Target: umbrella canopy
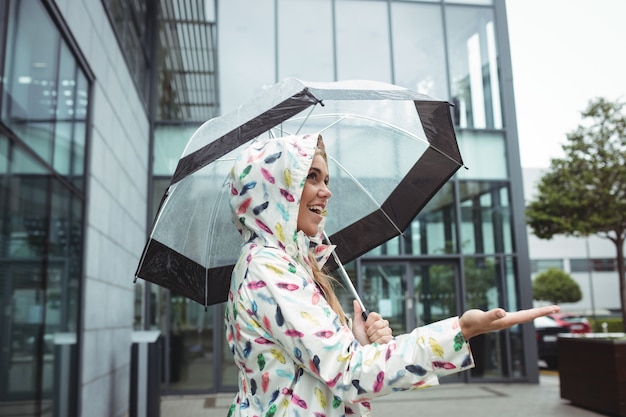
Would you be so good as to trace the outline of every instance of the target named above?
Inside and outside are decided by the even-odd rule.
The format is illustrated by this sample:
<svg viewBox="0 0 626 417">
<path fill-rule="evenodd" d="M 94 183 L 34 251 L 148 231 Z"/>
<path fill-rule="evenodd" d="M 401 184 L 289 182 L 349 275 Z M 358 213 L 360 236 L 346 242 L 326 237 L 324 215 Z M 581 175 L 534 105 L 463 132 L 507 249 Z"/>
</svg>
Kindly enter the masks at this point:
<svg viewBox="0 0 626 417">
<path fill-rule="evenodd" d="M 154 283 L 206 305 L 226 301 L 232 269 L 237 259 L 242 240 L 231 220 L 226 181 L 239 148 L 255 138 L 267 135 L 280 136 L 303 133 L 322 133 L 328 154 L 331 188 L 335 196 L 329 205 L 325 230 L 333 244 L 337 245 L 336 253 L 341 261 L 348 262 L 400 234 L 434 195 L 463 164 L 452 124 L 448 103 L 393 85 L 369 81 L 353 81 L 316 83 L 287 79 L 266 89 L 262 94 L 229 114 L 207 121 L 194 133 L 180 159 L 160 206 L 135 276 Z M 338 265 L 332 258 L 327 265 L 331 270 Z"/>
</svg>

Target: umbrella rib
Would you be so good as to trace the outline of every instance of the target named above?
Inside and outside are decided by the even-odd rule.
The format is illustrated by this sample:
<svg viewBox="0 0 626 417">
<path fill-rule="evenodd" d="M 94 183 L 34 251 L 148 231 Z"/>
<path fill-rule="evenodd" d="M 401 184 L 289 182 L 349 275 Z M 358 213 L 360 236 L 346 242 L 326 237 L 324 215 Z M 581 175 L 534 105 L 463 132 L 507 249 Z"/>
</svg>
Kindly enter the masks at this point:
<svg viewBox="0 0 626 417">
<path fill-rule="evenodd" d="M 365 321 L 369 312 L 366 308 L 362 301 L 351 280 L 350 279 L 348 274 L 339 258 L 334 249 L 333 249 L 331 253 L 339 269 L 341 275 L 345 283 L 359 304 L 362 309 L 362 316 Z M 328 245 L 332 245 L 325 231 L 323 231 L 323 236 Z"/>
<path fill-rule="evenodd" d="M 377 201 L 366 188 L 362 185 L 360 181 L 349 172 L 341 163 L 331 156 L 328 157 L 355 183 L 376 206 L 380 211 L 387 219 L 400 235 L 404 236 L 403 232 L 396 224 Z"/>
<path fill-rule="evenodd" d="M 300 125 L 295 134 L 296 135 L 299 133 L 303 126 L 309 118 L 311 114 L 316 107 L 317 106 L 311 106 L 311 108 L 310 110 Z"/>
<path fill-rule="evenodd" d="M 209 242 L 213 241 L 215 226 L 217 222 L 217 213 L 219 205 L 221 202 L 225 193 L 221 192 L 218 192 L 218 197 L 214 201 L 212 212 L 213 214 L 211 221 L 209 223 L 209 229 L 207 239 L 205 243 L 205 253 L 207 253 L 207 261 L 205 276 L 205 309 L 208 305 L 208 289 L 209 285 L 208 279 L 209 271 L 211 263 L 211 257 L 209 249 Z M 227 174 L 223 183 L 222 189 L 227 186 L 228 182 L 228 176 L 231 174 Z"/>
</svg>

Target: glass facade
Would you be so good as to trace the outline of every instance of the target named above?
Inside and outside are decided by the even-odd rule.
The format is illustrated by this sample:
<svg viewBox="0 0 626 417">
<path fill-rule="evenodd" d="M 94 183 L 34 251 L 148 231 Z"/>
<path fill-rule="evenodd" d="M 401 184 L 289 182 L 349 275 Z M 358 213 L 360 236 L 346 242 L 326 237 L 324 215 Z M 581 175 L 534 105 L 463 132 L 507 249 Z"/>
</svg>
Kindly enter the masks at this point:
<svg viewBox="0 0 626 417">
<path fill-rule="evenodd" d="M 261 88 L 290 76 L 313 81 L 372 79 L 395 84 L 453 102 L 453 120 L 465 165 L 434 197 L 402 234 L 345 266 L 367 307 L 388 317 L 396 334 L 474 308 L 529 306 L 530 300 L 519 298 L 524 284 L 525 242 L 516 235 L 513 202 L 520 184 L 510 174 L 520 162 L 511 159 L 508 147 L 512 137 L 503 108 L 513 100 L 502 86 L 503 61 L 499 34 L 498 7 L 504 7 L 504 0 L 249 0 L 165 2 L 101 0 L 150 124 L 150 181 L 146 212 L 151 221 L 186 143 L 199 124 L 246 101 Z M 71 391 L 61 389 L 77 379 L 83 252 L 83 236 L 89 97 L 93 77 L 80 64 L 69 38 L 52 19 L 48 2 L 5 0 L 0 7 L 0 66 L 2 73 L 0 112 L 0 301 L 4 309 L 0 324 L 0 404 L 20 400 L 26 407 L 22 415 L 39 415 L 45 407 L 66 408 L 76 406 Z M 135 289 L 134 329 L 161 329 L 162 393 L 187 393 L 232 391 L 236 383 L 235 368 L 224 338 L 222 305 L 205 308 L 183 297 L 138 280 Z M 533 366 L 524 350 L 536 342 L 519 328 L 478 338 L 471 344 L 479 365 L 474 371 L 449 378 L 454 381 L 522 381 L 532 379 Z M 340 286 L 337 293 L 347 311 L 351 311 L 351 294 Z M 218 35 L 220 40 L 219 61 L 224 70 L 217 75 Z"/>
<path fill-rule="evenodd" d="M 395 84 L 450 101 L 458 140 L 465 165 L 434 197 L 402 235 L 393 239 L 346 266 L 367 307 L 379 311 L 388 318 L 397 333 L 473 308 L 489 309 L 497 306 L 512 310 L 530 304 L 531 300 L 520 300 L 521 283 L 529 278 L 520 274 L 519 247 L 515 229 L 511 171 L 520 161 L 509 160 L 509 133 L 504 114 L 504 103 L 514 99 L 504 95 L 501 77 L 503 61 L 499 43 L 507 37 L 498 36 L 498 25 L 506 25 L 495 18 L 502 3 L 489 0 L 455 1 L 310 0 L 263 2 L 248 7 L 244 16 L 237 14 L 243 1 L 220 2 L 220 39 L 224 46 L 236 44 L 242 33 L 258 38 L 253 63 L 258 72 L 246 72 L 245 80 L 226 73 L 220 74 L 225 111 L 244 102 L 258 86 L 270 84 L 289 76 L 310 80 L 372 79 Z M 517 327 L 506 331 L 481 337 L 471 344 L 479 365 L 472 373 L 458 377 L 462 380 L 523 380 L 531 377 L 533 364 L 526 363 L 525 346 L 535 343 L 534 339 L 524 340 L 522 329 Z M 240 61 L 231 51 L 219 51 L 224 68 L 238 68 Z M 340 287 L 339 296 L 347 311 L 351 311 L 351 295 Z M 265 16 L 264 24 L 260 24 L 248 16 Z M 251 86 L 249 92 L 241 92 L 244 86 Z"/>
<path fill-rule="evenodd" d="M 76 387 L 78 366 L 79 314 L 82 262 L 83 218 L 85 195 L 85 163 L 89 90 L 89 81 L 43 5 L 37 1 L 5 1 L 0 8 L 0 27 L 6 28 L 2 33 L 0 62 L 2 66 L 0 137 L 0 302 L 3 307 L 0 319 L 0 409 L 9 404 L 21 415 L 41 415 L 43 410 L 54 410 L 54 414 L 76 415 L 76 390 L 63 387 Z"/>
</svg>

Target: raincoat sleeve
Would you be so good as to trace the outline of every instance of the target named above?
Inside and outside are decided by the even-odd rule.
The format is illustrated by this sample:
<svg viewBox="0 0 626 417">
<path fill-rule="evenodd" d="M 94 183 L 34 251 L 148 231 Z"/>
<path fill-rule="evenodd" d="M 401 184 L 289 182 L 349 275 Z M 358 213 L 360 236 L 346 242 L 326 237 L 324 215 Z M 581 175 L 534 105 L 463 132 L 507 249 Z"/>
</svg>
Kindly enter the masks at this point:
<svg viewBox="0 0 626 417">
<path fill-rule="evenodd" d="M 257 253 L 248 267 L 247 279 L 262 277 L 263 285 L 244 285 L 247 298 L 257 303 L 253 310 L 254 318 L 283 350 L 305 370 L 324 382 L 338 396 L 348 402 L 358 402 L 397 391 L 429 386 L 438 384 L 438 377 L 472 368 L 473 362 L 468 346 L 460 331 L 457 318 L 451 318 L 418 328 L 409 333 L 398 336 L 386 344 L 373 344 L 361 346 L 347 326 L 341 325 L 338 317 L 328 305 L 317 286 L 302 267 L 284 256 L 265 250 Z"/>
</svg>

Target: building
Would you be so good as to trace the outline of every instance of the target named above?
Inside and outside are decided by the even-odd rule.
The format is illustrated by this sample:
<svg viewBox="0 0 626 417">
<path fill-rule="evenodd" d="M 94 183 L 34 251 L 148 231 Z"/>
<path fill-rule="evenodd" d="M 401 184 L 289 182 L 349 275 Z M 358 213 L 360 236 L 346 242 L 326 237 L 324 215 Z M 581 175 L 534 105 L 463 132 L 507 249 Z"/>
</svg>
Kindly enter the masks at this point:
<svg viewBox="0 0 626 417">
<path fill-rule="evenodd" d="M 21 415 L 63 415 L 124 416 L 129 408 L 131 338 L 135 330 L 158 328 L 163 355 L 162 393 L 220 392 L 234 389 L 236 381 L 230 354 L 223 339 L 222 305 L 208 309 L 142 281 L 131 284 L 155 209 L 189 135 L 205 120 L 231 110 L 267 85 L 291 75 L 307 80 L 370 79 L 396 84 L 451 101 L 461 150 L 468 170 L 461 170 L 424 209 L 402 239 L 396 238 L 347 266 L 367 305 L 386 314 L 397 332 L 472 308 L 504 307 L 512 310 L 531 306 L 530 268 L 525 224 L 505 4 L 504 0 L 231 0 L 127 1 L 117 0 L 4 0 L 0 6 L 0 67 L 2 71 L 0 119 L 1 226 L 0 285 L 3 313 L 0 325 L 0 407 L 20 410 Z M 478 364 L 475 370 L 455 377 L 454 381 L 538 382 L 536 347 L 532 325 L 474 339 L 472 345 Z"/>
</svg>

